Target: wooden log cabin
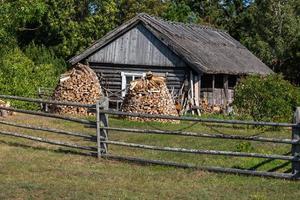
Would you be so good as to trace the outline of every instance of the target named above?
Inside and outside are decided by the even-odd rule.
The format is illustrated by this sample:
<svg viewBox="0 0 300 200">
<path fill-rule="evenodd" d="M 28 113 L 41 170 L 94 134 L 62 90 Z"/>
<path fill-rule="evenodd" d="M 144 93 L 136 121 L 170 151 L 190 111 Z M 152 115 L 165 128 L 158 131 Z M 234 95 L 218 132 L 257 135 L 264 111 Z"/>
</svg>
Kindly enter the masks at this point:
<svg viewBox="0 0 300 200">
<path fill-rule="evenodd" d="M 168 88 L 175 94 L 179 92 L 183 87 L 187 88 L 193 103 L 198 107 L 200 99 L 206 99 L 211 105 L 222 105 L 230 103 L 233 99 L 233 89 L 236 84 L 238 79 L 242 76 L 252 74 L 259 74 L 264 75 L 274 73 L 265 64 L 256 57 L 246 48 L 224 31 L 204 26 L 193 24 L 186 24 L 175 22 L 166 21 L 146 14 L 140 14 L 109 33 L 105 36 L 93 44 L 87 49 L 69 60 L 70 65 L 74 65 L 79 62 L 86 63 L 98 74 L 101 85 L 104 90 L 113 101 L 120 102 L 125 93 L 129 82 L 137 78 L 144 76 L 146 72 L 150 71 L 158 75 L 166 77 Z"/>
</svg>

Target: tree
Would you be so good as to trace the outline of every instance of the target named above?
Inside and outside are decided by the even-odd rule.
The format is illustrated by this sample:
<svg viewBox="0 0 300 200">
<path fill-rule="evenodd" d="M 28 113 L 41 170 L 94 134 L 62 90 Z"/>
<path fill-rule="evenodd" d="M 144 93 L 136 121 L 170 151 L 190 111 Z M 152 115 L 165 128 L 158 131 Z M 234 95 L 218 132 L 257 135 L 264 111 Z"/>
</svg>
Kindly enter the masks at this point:
<svg viewBox="0 0 300 200">
<path fill-rule="evenodd" d="M 182 2 L 179 2 L 173 1 L 170 5 L 166 11 L 162 16 L 166 19 L 168 20 L 181 22 L 188 23 L 196 23 L 198 20 L 199 19 L 196 13 L 192 11 L 192 9 L 186 4 Z"/>
<path fill-rule="evenodd" d="M 286 78 L 297 84 L 300 84 L 300 69 L 298 65 L 300 57 L 299 51 L 300 49 L 300 16 L 299 14 L 300 2 L 295 0 L 285 1 L 287 0 L 258 0 L 248 5 L 239 13 L 238 17 L 231 17 L 231 23 L 226 27 L 231 35 L 237 39 L 248 48 L 265 63 L 272 68 L 276 72 L 282 72 Z"/>
<path fill-rule="evenodd" d="M 112 0 L 96 0 L 90 1 L 86 0 L 82 1 L 76 0 L 47 0 L 46 3 L 47 11 L 42 18 L 42 25 L 35 30 L 24 31 L 20 33 L 18 39 L 25 45 L 33 41 L 37 44 L 43 44 L 54 49 L 57 54 L 66 58 L 84 49 L 94 41 L 102 36 L 115 27 L 116 23 L 116 11 L 117 13 L 116 3 Z"/>
<path fill-rule="evenodd" d="M 66 58 L 72 55 L 86 47 L 95 40 L 99 38 L 116 26 L 116 19 L 117 7 L 114 0 L 85 0 L 81 1 L 77 0 L 32 0 L 30 1 L 26 0 L 12 1 L 4 0 L 0 7 L 0 21 L 2 26 L 0 28 L 0 38 L 1 44 L 7 44 L 15 41 L 22 48 L 33 42 L 37 44 L 44 45 L 55 50 L 56 53 L 65 58 Z"/>
<path fill-rule="evenodd" d="M 166 0 L 117 0 L 118 10 L 119 10 L 118 17 L 119 24 L 120 24 L 136 16 L 137 14 L 142 13 L 147 13 L 156 16 L 162 16 L 164 12 L 168 9 L 170 1 Z"/>
</svg>

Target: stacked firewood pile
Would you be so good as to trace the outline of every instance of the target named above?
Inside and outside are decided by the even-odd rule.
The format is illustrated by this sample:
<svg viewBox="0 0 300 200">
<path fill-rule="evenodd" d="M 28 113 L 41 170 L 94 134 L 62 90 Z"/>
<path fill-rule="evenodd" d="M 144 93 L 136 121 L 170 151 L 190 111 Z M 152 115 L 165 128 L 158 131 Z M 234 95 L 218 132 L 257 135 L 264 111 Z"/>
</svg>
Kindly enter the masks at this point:
<svg viewBox="0 0 300 200">
<path fill-rule="evenodd" d="M 128 90 L 122 105 L 122 111 L 127 112 L 134 113 L 138 113 L 158 115 L 165 115 L 178 116 L 178 113 L 176 109 L 174 100 L 173 100 L 165 82 L 165 78 L 161 77 L 156 77 L 150 72 L 148 72 L 145 78 L 135 80 L 130 83 L 130 87 Z M 129 119 L 137 121 L 148 121 L 171 122 L 176 122 L 171 120 L 152 118 L 147 118 L 129 117 Z"/>
<path fill-rule="evenodd" d="M 213 113 L 218 114 L 222 113 L 226 110 L 225 106 L 221 105 L 212 105 L 208 103 L 207 99 L 204 99 L 200 100 L 200 103 L 201 113 L 211 114 Z"/>
<path fill-rule="evenodd" d="M 61 101 L 74 102 L 85 104 L 95 104 L 97 100 L 101 98 L 102 93 L 100 84 L 98 78 L 96 74 L 92 69 L 85 65 L 81 64 L 77 64 L 73 69 L 62 75 L 58 85 L 57 86 L 52 97 L 53 100 Z M 49 108 L 51 112 L 60 114 L 83 115 L 90 115 L 87 108 L 69 106 L 53 105 Z"/>
<path fill-rule="evenodd" d="M 7 111 L 0 108 L 0 117 L 5 117 L 15 114 L 13 112 Z M 6 102 L 2 100 L 0 100 L 0 107 L 9 108 L 10 106 L 10 102 Z"/>
</svg>

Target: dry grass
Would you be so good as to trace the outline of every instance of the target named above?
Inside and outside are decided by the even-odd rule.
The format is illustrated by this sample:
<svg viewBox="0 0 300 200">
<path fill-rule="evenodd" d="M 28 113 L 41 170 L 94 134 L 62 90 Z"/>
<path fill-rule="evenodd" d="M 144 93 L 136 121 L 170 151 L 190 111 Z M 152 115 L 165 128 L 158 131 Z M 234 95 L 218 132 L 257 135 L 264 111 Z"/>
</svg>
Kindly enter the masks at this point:
<svg viewBox="0 0 300 200">
<path fill-rule="evenodd" d="M 130 163 L 98 159 L 77 154 L 69 149 L 4 136 L 0 136 L 0 199 L 288 199 L 297 198 L 300 194 L 299 188 L 300 183 L 291 181 L 232 175 L 220 174 L 158 166 L 142 166 Z M 287 145 L 279 145 L 255 143 L 240 143 L 229 141 L 198 138 L 200 139 L 180 137 L 161 136 L 151 135 L 147 136 L 132 134 L 110 132 L 110 138 L 123 141 L 138 142 L 163 146 L 182 146 L 196 148 L 251 151 L 269 153 L 274 151 L 278 153 L 286 153 L 291 148 Z M 184 154 L 175 154 L 136 150 L 110 146 L 110 152 L 117 154 L 136 156 L 141 156 L 149 158 L 174 160 L 180 162 L 190 162 L 201 165 L 214 165 L 244 168 L 248 168 L 263 163 L 261 159 L 228 158 L 223 156 L 195 156 Z M 210 132 L 219 131 L 234 134 L 252 135 L 258 132 L 263 136 L 290 137 L 290 130 L 254 130 L 237 127 L 233 128 L 226 126 L 214 128 L 197 124 L 183 123 L 179 125 L 163 125 L 156 123 L 142 123 L 130 122 L 111 118 L 110 122 L 112 126 L 126 127 L 172 129 L 177 130 L 179 129 Z M 67 123 L 63 121 L 23 115 L 18 115 L 8 120 L 48 127 L 53 127 L 68 130 L 74 130 L 94 135 L 96 131 L 74 123 Z M 94 145 L 94 143 L 75 138 L 53 135 L 43 132 L 26 130 L 0 125 L 0 130 L 16 131 L 33 135 L 46 136 L 53 139 L 62 139 L 79 143 Z M 257 167 L 262 170 L 269 170 L 285 163 L 272 161 Z M 285 171 L 290 169 L 290 164 L 278 169 L 278 171 Z"/>
</svg>

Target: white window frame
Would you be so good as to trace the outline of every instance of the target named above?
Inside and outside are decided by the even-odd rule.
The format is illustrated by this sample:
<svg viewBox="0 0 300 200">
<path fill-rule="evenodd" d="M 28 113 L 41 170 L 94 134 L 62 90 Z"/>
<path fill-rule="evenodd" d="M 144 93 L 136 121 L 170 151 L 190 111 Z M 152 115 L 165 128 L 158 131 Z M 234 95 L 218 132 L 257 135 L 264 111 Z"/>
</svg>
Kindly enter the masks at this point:
<svg viewBox="0 0 300 200">
<path fill-rule="evenodd" d="M 132 72 L 121 72 L 121 78 L 122 82 L 121 86 L 122 92 L 122 97 L 124 97 L 125 96 L 127 91 L 125 91 L 127 83 L 126 77 L 130 76 L 134 78 L 132 79 L 135 80 L 135 78 L 145 77 L 146 75 L 146 73 L 140 72 L 130 73 Z"/>
</svg>

